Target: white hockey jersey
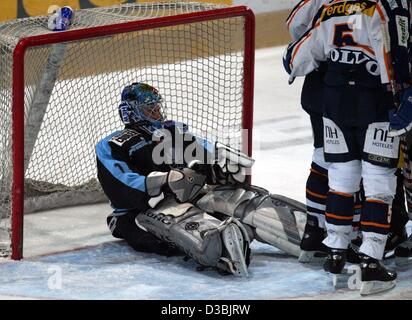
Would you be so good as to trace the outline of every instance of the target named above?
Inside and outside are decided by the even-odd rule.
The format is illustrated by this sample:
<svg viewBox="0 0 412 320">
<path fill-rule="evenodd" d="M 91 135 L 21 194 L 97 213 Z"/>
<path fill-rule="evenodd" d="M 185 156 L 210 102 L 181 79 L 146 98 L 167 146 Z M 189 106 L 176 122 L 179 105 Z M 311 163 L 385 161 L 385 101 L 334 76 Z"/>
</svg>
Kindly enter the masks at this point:
<svg viewBox="0 0 412 320">
<path fill-rule="evenodd" d="M 286 25 L 288 29 L 290 35 L 293 41 L 297 41 L 306 32 L 311 28 L 313 23 L 316 16 L 322 6 L 331 2 L 333 0 L 302 0 L 293 8 L 288 17 L 286 21 Z"/>
<path fill-rule="evenodd" d="M 335 0 L 324 6 L 312 28 L 305 33 L 300 39 L 289 46 L 284 56 L 284 64 L 291 77 L 302 76 L 306 75 L 318 67 L 321 61 L 327 61 L 329 66 L 332 65 L 334 69 L 351 70 L 364 74 L 366 78 L 380 77 L 380 82 L 384 84 L 389 83 L 394 74 L 392 61 L 396 61 L 398 69 L 405 74 L 399 82 L 404 82 L 406 77 L 410 79 L 409 68 L 410 25 L 410 0 Z M 392 51 L 393 60 L 387 52 Z M 386 33 L 389 37 L 384 38 Z M 384 28 L 388 33 L 383 32 Z"/>
</svg>

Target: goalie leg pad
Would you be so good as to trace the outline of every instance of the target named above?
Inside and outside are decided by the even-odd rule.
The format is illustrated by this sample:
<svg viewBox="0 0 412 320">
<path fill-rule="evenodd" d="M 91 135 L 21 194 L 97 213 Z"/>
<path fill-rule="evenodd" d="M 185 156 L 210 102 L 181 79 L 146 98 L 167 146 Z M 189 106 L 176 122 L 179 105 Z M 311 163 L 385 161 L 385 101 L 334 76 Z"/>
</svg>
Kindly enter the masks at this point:
<svg viewBox="0 0 412 320">
<path fill-rule="evenodd" d="M 266 191 L 256 187 L 252 187 L 248 189 L 240 188 L 234 188 L 230 186 L 219 187 L 210 192 L 198 201 L 197 205 L 203 210 L 210 213 L 217 212 L 238 218 L 244 224 L 250 226 L 253 231 L 254 236 L 257 240 L 274 246 L 294 256 L 299 256 L 300 252 L 300 244 L 303 234 L 306 221 L 305 206 L 298 202 L 288 198 L 276 195 L 272 195 Z"/>
<path fill-rule="evenodd" d="M 218 267 L 222 269 L 230 272 L 235 275 L 244 277 L 248 276 L 247 268 L 250 261 L 250 254 L 248 234 L 241 223 L 237 220 L 233 218 L 229 218 L 223 222 L 221 228 L 223 227 L 222 235 L 222 239 L 224 247 L 224 252 L 218 263 Z"/>
<path fill-rule="evenodd" d="M 250 259 L 249 238 L 246 229 L 234 219 L 227 219 L 223 222 L 211 216 L 189 203 L 179 204 L 173 199 L 167 199 L 156 208 L 148 210 L 140 214 L 136 217 L 136 223 L 161 239 L 175 245 L 200 264 L 207 267 L 216 267 L 225 271 L 241 276 L 247 276 L 247 268 Z"/>
</svg>

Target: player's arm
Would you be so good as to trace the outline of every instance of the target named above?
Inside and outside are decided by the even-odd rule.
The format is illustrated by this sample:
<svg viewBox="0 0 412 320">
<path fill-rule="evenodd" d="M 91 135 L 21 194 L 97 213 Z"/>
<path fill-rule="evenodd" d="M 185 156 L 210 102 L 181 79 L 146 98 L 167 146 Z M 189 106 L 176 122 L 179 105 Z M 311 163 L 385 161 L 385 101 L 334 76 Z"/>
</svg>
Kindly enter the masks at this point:
<svg viewBox="0 0 412 320">
<path fill-rule="evenodd" d="M 105 193 L 115 208 L 124 209 L 134 209 L 144 207 L 149 199 L 145 183 L 146 177 L 139 174 L 131 170 L 124 156 L 120 145 L 116 148 L 111 148 L 116 140 L 120 143 L 120 139 L 125 136 L 123 131 L 119 131 L 101 140 L 96 146 L 97 168 L 99 181 Z"/>
<path fill-rule="evenodd" d="M 205 176 L 207 184 L 231 184 L 242 183 L 246 181 L 247 169 L 253 165 L 254 160 L 243 153 L 230 147 L 217 142 L 213 142 L 201 137 L 195 135 L 188 130 L 188 126 L 177 122 L 170 121 L 164 125 L 174 137 L 176 142 L 179 139 L 175 138 L 180 135 L 183 147 L 181 154 L 185 166 L 192 168 L 199 173 Z"/>
<path fill-rule="evenodd" d="M 321 8 L 322 8 L 324 3 L 329 2 L 326 0 L 302 0 L 293 8 L 288 17 L 286 21 L 286 25 L 293 42 L 300 39 L 305 33 L 308 30 L 313 26 L 314 20 L 316 20 Z"/>
<path fill-rule="evenodd" d="M 379 64 L 381 72 L 381 79 L 383 84 L 395 83 L 398 93 L 411 84 L 410 65 L 410 3 L 398 0 L 395 4 L 386 0 L 381 0 L 376 6 L 369 30 L 370 41 L 375 52 L 377 60 Z"/>
<path fill-rule="evenodd" d="M 410 25 L 411 21 L 410 6 L 410 2 L 396 1 L 396 7 L 393 2 L 390 3 L 386 0 L 382 0 L 377 5 L 372 21 L 370 29 L 371 42 L 375 51 L 380 66 L 382 83 L 387 85 L 394 95 L 394 108 L 390 114 L 390 135 L 395 136 L 399 136 L 407 132 L 412 129 L 412 95 L 410 65 L 411 65 L 410 56 L 411 45 L 410 40 Z"/>
<path fill-rule="evenodd" d="M 320 25 L 318 22 L 314 27 L 309 30 L 298 40 L 290 44 L 285 51 L 283 58 L 283 62 L 286 72 L 290 75 L 290 79 L 300 76 L 304 76 L 310 73 L 319 67 L 320 63 L 327 60 L 322 39 L 322 35 L 320 31 Z"/>
<path fill-rule="evenodd" d="M 127 129 L 116 133 L 103 140 L 97 145 L 96 149 L 98 165 L 98 177 L 106 194 L 108 195 L 113 205 L 117 208 L 135 208 L 142 203 L 148 203 L 153 206 L 164 197 L 164 192 L 173 194 L 179 202 L 185 202 L 191 200 L 203 187 L 205 178 L 192 170 L 188 169 L 178 170 L 171 170 L 167 172 L 157 171 L 150 172 L 147 176 L 142 175 L 129 167 L 129 163 L 133 163 L 134 167 L 138 168 L 151 167 L 152 163 L 148 164 L 144 163 L 139 163 L 139 154 L 147 145 L 153 143 L 143 138 L 140 134 L 133 130 Z"/>
</svg>

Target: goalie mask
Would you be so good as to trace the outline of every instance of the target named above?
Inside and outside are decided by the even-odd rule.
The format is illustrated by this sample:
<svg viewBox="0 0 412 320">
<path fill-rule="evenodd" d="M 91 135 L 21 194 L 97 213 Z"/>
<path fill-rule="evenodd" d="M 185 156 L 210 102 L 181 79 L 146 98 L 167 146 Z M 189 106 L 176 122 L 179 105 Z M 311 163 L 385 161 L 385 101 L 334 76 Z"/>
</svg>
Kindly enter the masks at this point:
<svg viewBox="0 0 412 320">
<path fill-rule="evenodd" d="M 121 96 L 121 103 L 119 106 L 119 113 L 122 121 L 126 126 L 145 121 L 152 123 L 157 122 L 163 122 L 165 118 L 163 111 L 163 99 L 156 88 L 144 83 L 133 83 L 123 89 Z"/>
</svg>

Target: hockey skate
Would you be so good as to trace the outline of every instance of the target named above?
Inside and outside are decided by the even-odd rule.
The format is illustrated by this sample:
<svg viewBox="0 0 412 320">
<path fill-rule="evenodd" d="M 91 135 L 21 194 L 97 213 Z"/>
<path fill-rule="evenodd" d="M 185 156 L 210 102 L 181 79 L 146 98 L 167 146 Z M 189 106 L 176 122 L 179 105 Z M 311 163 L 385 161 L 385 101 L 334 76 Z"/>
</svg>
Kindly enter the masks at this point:
<svg viewBox="0 0 412 320">
<path fill-rule="evenodd" d="M 400 267 L 406 267 L 410 265 L 412 265 L 412 234 L 408 239 L 397 247 L 394 252 L 396 265 Z"/>
<path fill-rule="evenodd" d="M 398 232 L 390 232 L 386 244 L 384 254 L 384 259 L 388 259 L 394 257 L 394 250 L 400 245 L 408 239 L 407 236 L 406 228 L 404 228 Z M 347 256 L 347 261 L 351 263 L 358 264 L 360 263 L 360 259 L 358 251 L 362 243 L 362 237 L 358 237 L 352 241 L 348 249 Z M 400 253 L 401 257 L 404 253 Z M 404 250 L 400 250 L 400 252 L 402 251 Z M 411 243 L 412 245 L 412 240 Z"/>
<path fill-rule="evenodd" d="M 224 253 L 219 262 L 220 266 L 236 276 L 244 277 L 248 277 L 248 270 L 247 270 L 249 262 L 250 250 L 248 245 L 250 240 L 243 237 L 247 237 L 247 233 L 241 231 L 239 224 L 241 223 L 234 219 L 229 219 L 233 221 L 230 222 L 222 231 L 221 236 L 224 248 Z"/>
<path fill-rule="evenodd" d="M 360 293 L 362 296 L 374 294 L 386 291 L 391 289 L 395 287 L 397 275 L 396 272 L 389 270 L 379 261 L 370 257 L 365 255 L 361 255 L 361 265 L 360 263 L 361 271 L 361 286 Z"/>
<path fill-rule="evenodd" d="M 347 260 L 347 250 L 343 249 L 329 249 L 323 267 L 325 271 L 332 274 L 332 280 L 334 288 L 337 288 L 341 286 L 341 283 L 347 283 L 348 276 L 344 270 L 345 265 Z"/>
<path fill-rule="evenodd" d="M 324 239 L 326 234 L 324 229 L 320 228 L 316 226 L 312 226 L 311 224 L 307 223 L 305 227 L 305 231 L 302 239 L 300 245 L 301 252 L 298 259 L 299 263 L 310 263 L 317 262 L 319 263 L 323 261 L 327 255 L 327 249 L 322 242 Z"/>
</svg>

